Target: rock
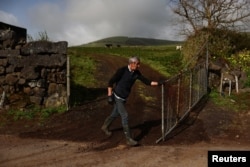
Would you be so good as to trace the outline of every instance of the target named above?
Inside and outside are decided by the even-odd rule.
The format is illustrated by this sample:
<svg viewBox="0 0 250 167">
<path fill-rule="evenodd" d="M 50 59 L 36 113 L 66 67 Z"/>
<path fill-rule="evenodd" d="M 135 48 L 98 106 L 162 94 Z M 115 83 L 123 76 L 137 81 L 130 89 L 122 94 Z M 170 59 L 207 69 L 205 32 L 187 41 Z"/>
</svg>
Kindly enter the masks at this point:
<svg viewBox="0 0 250 167">
<path fill-rule="evenodd" d="M 24 67 L 21 71 L 21 72 L 20 76 L 25 79 L 28 80 L 34 80 L 38 78 L 39 77 L 39 73 L 37 72 L 35 67 L 33 66 L 26 66 L 28 67 Z"/>
<path fill-rule="evenodd" d="M 33 55 L 40 54 L 53 54 L 57 53 L 62 54 L 67 54 L 67 45 L 68 45 L 66 41 L 63 41 L 54 43 L 47 41 L 34 41 L 36 42 L 31 42 L 26 45 L 26 46 L 21 49 L 21 53 L 25 55 L 29 55 L 29 54 Z"/>
<path fill-rule="evenodd" d="M 46 108 L 51 107 L 58 107 L 64 105 L 66 105 L 67 99 L 66 101 L 66 97 L 60 97 L 58 93 L 55 93 L 53 94 L 46 99 L 45 106 Z"/>
</svg>

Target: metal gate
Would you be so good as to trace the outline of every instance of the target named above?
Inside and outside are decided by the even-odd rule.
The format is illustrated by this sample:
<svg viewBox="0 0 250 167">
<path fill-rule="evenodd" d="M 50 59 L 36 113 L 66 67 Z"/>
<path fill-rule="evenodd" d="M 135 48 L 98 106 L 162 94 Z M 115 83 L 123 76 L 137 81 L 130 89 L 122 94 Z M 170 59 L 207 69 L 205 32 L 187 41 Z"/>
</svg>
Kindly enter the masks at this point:
<svg viewBox="0 0 250 167">
<path fill-rule="evenodd" d="M 161 88 L 162 92 L 161 106 L 162 112 L 162 135 L 156 142 L 164 141 L 166 137 L 178 124 L 181 121 L 186 117 L 191 110 L 200 100 L 203 96 L 207 94 L 207 85 L 208 87 L 207 80 L 207 66 L 205 62 L 204 64 L 198 65 L 192 69 L 183 72 L 174 77 L 173 77 L 168 80 L 163 84 Z"/>
</svg>

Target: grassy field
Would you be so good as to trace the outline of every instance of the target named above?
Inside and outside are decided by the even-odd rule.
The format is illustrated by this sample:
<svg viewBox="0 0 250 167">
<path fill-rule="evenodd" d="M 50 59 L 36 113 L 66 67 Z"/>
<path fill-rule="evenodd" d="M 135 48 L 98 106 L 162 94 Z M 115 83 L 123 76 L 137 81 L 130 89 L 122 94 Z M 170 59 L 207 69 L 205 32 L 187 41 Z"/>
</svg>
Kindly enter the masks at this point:
<svg viewBox="0 0 250 167">
<path fill-rule="evenodd" d="M 179 72 L 182 66 L 181 61 L 181 52 L 176 50 L 174 45 L 168 45 L 166 46 L 134 46 L 115 48 L 109 49 L 111 48 L 99 47 L 70 47 L 68 50 L 68 54 L 70 57 L 71 84 L 71 105 L 79 105 L 82 101 L 86 101 L 93 100 L 91 96 L 86 97 L 84 94 L 93 94 L 93 92 L 90 93 L 90 88 L 95 88 L 97 82 L 94 75 L 96 68 L 95 60 L 92 59 L 91 55 L 97 54 L 104 55 L 111 55 L 125 57 L 129 57 L 134 55 L 139 56 L 142 62 L 149 65 L 154 69 L 158 71 L 166 77 L 170 77 Z"/>
<path fill-rule="evenodd" d="M 142 62 L 147 64 L 165 76 L 169 77 L 179 72 L 179 70 L 182 68 L 181 59 L 182 61 L 181 52 L 176 50 L 174 45 L 170 45 L 166 46 L 145 46 L 129 47 L 113 48 L 111 49 L 103 47 L 71 47 L 67 50 L 70 57 L 71 71 L 72 79 L 75 84 L 80 85 L 87 86 L 92 86 L 91 83 L 95 83 L 94 80 L 93 72 L 95 69 L 95 64 L 91 57 L 92 54 L 102 54 L 119 56 L 126 57 L 135 56 L 139 56 Z"/>
</svg>

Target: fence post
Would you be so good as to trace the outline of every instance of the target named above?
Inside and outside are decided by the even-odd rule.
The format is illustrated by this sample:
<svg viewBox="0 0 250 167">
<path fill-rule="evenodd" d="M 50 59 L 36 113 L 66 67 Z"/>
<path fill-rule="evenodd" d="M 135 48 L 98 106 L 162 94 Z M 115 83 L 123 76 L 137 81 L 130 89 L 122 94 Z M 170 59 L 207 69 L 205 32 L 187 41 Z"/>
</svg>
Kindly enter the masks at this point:
<svg viewBox="0 0 250 167">
<path fill-rule="evenodd" d="M 190 73 L 190 81 L 189 85 L 190 83 L 189 88 L 189 92 L 190 90 L 189 95 L 189 109 L 191 109 L 192 105 L 192 88 L 193 78 L 193 74 L 191 70 Z"/>
<path fill-rule="evenodd" d="M 164 96 L 165 98 L 164 94 L 165 94 L 164 88 L 164 84 L 162 84 L 161 87 L 161 95 L 162 93 L 161 100 L 161 116 L 162 118 L 161 123 L 162 137 L 157 140 L 156 139 L 156 143 L 160 142 L 161 140 L 164 141 L 165 141 L 165 108 L 164 110 L 165 105 L 164 100 L 165 102 Z"/>
<path fill-rule="evenodd" d="M 178 78 L 178 84 L 177 95 L 177 99 L 176 114 L 177 114 L 176 117 L 177 115 L 176 122 L 177 123 L 178 123 L 180 116 L 179 117 L 180 112 L 179 114 L 180 110 L 180 90 L 181 80 L 182 74 L 180 74 Z"/>
<path fill-rule="evenodd" d="M 164 110 L 165 106 L 165 102 L 164 104 L 165 98 L 164 99 L 165 96 L 164 85 L 163 83 L 161 89 L 162 87 L 162 107 L 161 105 L 162 111 L 162 140 L 165 141 L 165 108 Z"/>
<path fill-rule="evenodd" d="M 67 110 L 69 110 L 70 106 L 70 62 L 69 55 L 67 55 L 67 75 L 66 73 L 67 77 Z"/>
</svg>

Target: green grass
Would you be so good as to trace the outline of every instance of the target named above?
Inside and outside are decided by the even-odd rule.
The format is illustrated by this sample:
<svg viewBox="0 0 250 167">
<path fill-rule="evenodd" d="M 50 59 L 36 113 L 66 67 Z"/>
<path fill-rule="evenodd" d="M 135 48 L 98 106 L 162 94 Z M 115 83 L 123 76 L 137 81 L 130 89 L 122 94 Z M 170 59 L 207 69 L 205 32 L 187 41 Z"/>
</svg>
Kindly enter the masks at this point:
<svg viewBox="0 0 250 167">
<path fill-rule="evenodd" d="M 240 112 L 248 111 L 249 107 L 250 109 L 249 98 L 249 93 L 244 93 L 236 94 L 234 93 L 229 96 L 228 94 L 225 94 L 225 96 L 221 96 L 220 93 L 214 90 L 209 94 L 210 99 L 219 107 L 226 109 L 229 111 Z"/>
<path fill-rule="evenodd" d="M 79 76 L 89 78 L 92 80 L 91 82 L 93 83 L 93 81 L 91 77 L 91 73 L 94 68 L 94 67 L 87 69 L 92 65 L 94 66 L 93 62 L 94 61 L 89 58 L 91 54 L 106 54 L 125 57 L 138 56 L 140 57 L 142 62 L 149 65 L 154 69 L 158 71 L 162 74 L 167 77 L 169 77 L 177 73 L 178 73 L 182 66 L 181 62 L 182 59 L 181 52 L 175 50 L 175 45 L 168 45 L 164 46 L 148 46 L 128 47 L 114 48 L 110 49 L 102 47 L 73 47 L 69 48 L 70 56 L 72 62 L 71 65 L 76 66 L 81 66 L 77 69 L 73 69 L 78 71 L 74 72 Z M 87 61 L 87 67 L 83 67 L 86 69 L 84 69 L 86 73 L 82 75 L 80 69 L 83 68 L 81 65 L 76 65 L 81 62 L 83 61 Z M 80 79 L 80 77 L 77 82 L 77 84 Z M 76 80 L 78 79 L 73 79 Z"/>
<path fill-rule="evenodd" d="M 82 48 L 70 48 L 68 53 L 70 58 L 70 72 L 71 82 L 76 85 L 81 84 L 79 85 L 87 86 L 91 86 L 95 85 L 95 80 L 93 75 L 96 68 L 96 65 L 93 59 L 89 56 L 88 55 L 89 53 L 84 51 L 86 50 Z"/>
<path fill-rule="evenodd" d="M 29 108 L 23 109 L 10 109 L 7 113 L 7 115 L 11 117 L 14 121 L 21 120 L 31 120 L 35 118 L 40 119 L 38 120 L 43 120 L 49 117 L 54 114 L 59 113 L 63 113 L 68 110 L 66 110 L 66 106 L 55 107 L 51 108 L 41 108 L 34 106 L 30 106 Z"/>
<path fill-rule="evenodd" d="M 175 50 L 175 45 L 168 45 L 164 46 L 143 46 L 129 47 L 113 48 L 111 49 L 103 47 L 71 47 L 67 50 L 70 57 L 71 85 L 71 105 L 79 105 L 84 101 L 93 99 L 95 98 L 90 96 L 96 93 L 90 92 L 92 87 L 94 89 L 97 82 L 95 78 L 94 73 L 96 69 L 96 65 L 95 60 L 92 59 L 91 55 L 95 54 L 104 55 L 111 55 L 125 57 L 127 58 L 133 56 L 139 56 L 142 62 L 149 65 L 154 69 L 168 78 L 179 72 L 182 66 L 181 61 L 182 58 L 180 52 Z M 88 96 L 84 95 L 88 94 Z"/>
</svg>

